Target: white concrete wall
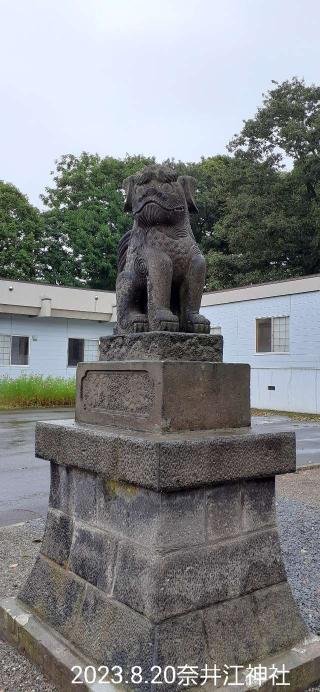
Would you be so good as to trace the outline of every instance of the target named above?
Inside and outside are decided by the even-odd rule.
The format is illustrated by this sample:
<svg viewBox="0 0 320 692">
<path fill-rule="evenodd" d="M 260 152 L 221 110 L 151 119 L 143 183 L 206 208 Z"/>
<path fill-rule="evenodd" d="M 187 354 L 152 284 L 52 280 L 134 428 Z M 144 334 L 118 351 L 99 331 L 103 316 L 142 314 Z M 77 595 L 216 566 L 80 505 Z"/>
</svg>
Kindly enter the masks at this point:
<svg viewBox="0 0 320 692">
<path fill-rule="evenodd" d="M 320 413 L 320 369 L 314 369 L 291 368 L 283 369 L 259 369 L 253 368 L 251 371 L 251 390 L 252 406 L 261 409 L 268 409 L 282 411 L 304 412 L 313 413 Z M 268 385 L 275 385 L 275 391 L 268 390 Z"/>
<path fill-rule="evenodd" d="M 18 281 L 12 281 L 0 278 L 0 313 L 58 317 L 90 320 L 114 321 L 114 312 L 116 301 L 115 292 L 77 288 L 71 288 L 38 283 Z"/>
<path fill-rule="evenodd" d="M 304 293 L 207 306 L 200 310 L 209 319 L 214 326 L 221 326 L 224 343 L 224 362 L 238 362 L 249 363 L 251 367 L 251 402 L 253 407 L 277 410 L 320 413 L 320 291 Z M 289 353 L 269 353 L 257 354 L 255 350 L 256 344 L 256 319 L 260 317 L 276 317 L 279 316 L 289 316 Z M 274 391 L 268 390 L 268 386 L 276 386 Z"/>
<path fill-rule="evenodd" d="M 37 374 L 67 377 L 74 377 L 76 368 L 67 366 L 68 348 L 68 338 L 100 339 L 99 337 L 112 334 L 114 325 L 112 323 L 60 318 L 42 318 L 0 314 L 0 334 L 27 336 L 31 337 L 29 343 L 29 366 L 0 366 L 0 379 L 6 376 L 11 378 L 15 378 L 22 374 Z"/>
</svg>

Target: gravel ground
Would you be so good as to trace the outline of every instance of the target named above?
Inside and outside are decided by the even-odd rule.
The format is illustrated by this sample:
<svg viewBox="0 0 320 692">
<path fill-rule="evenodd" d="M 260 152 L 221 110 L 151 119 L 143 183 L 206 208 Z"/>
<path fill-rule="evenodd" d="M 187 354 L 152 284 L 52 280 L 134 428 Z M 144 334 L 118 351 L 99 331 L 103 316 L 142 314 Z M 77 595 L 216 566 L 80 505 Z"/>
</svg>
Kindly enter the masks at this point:
<svg viewBox="0 0 320 692">
<path fill-rule="evenodd" d="M 320 468 L 280 477 L 277 480 L 277 515 L 281 544 L 284 555 L 288 579 L 304 620 L 314 633 L 320 635 L 320 493 Z"/>
<path fill-rule="evenodd" d="M 319 575 L 320 553 L 320 467 L 277 478 L 277 512 L 282 548 L 284 553 L 288 577 L 303 617 L 312 631 L 320 635 L 320 580 Z M 15 595 L 29 572 L 39 549 L 44 527 L 44 520 L 35 520 L 22 525 L 0 529 L 0 596 Z M 26 658 L 0 639 L 0 692 L 59 692 L 44 677 L 36 666 L 25 659 Z M 320 685 L 309 689 L 314 692 L 320 692 Z"/>
<path fill-rule="evenodd" d="M 38 552 L 44 529 L 44 521 L 41 519 L 24 524 L 0 529 L 0 563 L 1 567 L 0 578 L 0 596 L 15 596 L 29 573 Z M 56 688 L 45 678 L 37 667 L 26 659 L 23 655 L 8 644 L 0 639 L 0 692 L 58 692 Z"/>
<path fill-rule="evenodd" d="M 320 511 L 305 505 L 301 502 L 280 498 L 277 508 L 281 544 L 284 555 L 288 579 L 304 620 L 315 634 L 320 635 L 320 579 L 319 575 L 320 555 Z"/>
</svg>

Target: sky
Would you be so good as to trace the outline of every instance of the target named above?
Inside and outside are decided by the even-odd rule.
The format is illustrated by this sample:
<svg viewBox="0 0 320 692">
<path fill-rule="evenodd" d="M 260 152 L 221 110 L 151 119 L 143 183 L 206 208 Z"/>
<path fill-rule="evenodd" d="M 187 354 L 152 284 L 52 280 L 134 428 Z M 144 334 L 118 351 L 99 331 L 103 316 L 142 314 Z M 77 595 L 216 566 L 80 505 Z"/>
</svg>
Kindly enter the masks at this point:
<svg viewBox="0 0 320 692">
<path fill-rule="evenodd" d="M 283 81 L 293 76 L 304 77 L 307 83 L 320 83 L 320 0 L 0 0 L 0 179 L 13 183 L 36 205 L 41 206 L 39 195 L 51 181 L 50 172 L 54 170 L 56 159 L 67 153 L 79 154 L 83 151 L 119 157 L 129 154 L 155 155 L 159 161 L 167 158 L 196 162 L 200 157 L 226 153 L 226 145 L 233 135 L 241 130 L 243 120 L 253 116 L 262 100 L 262 93 L 272 87 L 271 80 Z"/>
</svg>

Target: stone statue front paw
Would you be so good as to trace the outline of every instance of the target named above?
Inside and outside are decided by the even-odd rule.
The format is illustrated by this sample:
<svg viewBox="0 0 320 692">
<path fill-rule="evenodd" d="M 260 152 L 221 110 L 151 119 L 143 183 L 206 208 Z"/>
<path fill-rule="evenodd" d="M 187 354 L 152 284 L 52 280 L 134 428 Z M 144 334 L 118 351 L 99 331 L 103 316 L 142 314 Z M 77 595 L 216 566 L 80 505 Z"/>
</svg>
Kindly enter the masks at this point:
<svg viewBox="0 0 320 692">
<path fill-rule="evenodd" d="M 157 331 L 162 331 L 179 332 L 179 318 L 175 315 L 168 309 L 163 308 L 156 310 L 150 326 L 151 330 L 153 329 Z"/>
<path fill-rule="evenodd" d="M 138 313 L 131 313 L 129 319 L 129 323 L 131 327 L 130 331 L 132 331 L 135 333 L 148 332 L 149 330 L 149 322 L 146 316 L 146 315 Z"/>
<path fill-rule="evenodd" d="M 192 333 L 197 333 L 210 334 L 210 321 L 202 315 L 198 314 L 200 313 L 189 311 L 186 316 L 186 328 L 187 332 Z"/>
</svg>

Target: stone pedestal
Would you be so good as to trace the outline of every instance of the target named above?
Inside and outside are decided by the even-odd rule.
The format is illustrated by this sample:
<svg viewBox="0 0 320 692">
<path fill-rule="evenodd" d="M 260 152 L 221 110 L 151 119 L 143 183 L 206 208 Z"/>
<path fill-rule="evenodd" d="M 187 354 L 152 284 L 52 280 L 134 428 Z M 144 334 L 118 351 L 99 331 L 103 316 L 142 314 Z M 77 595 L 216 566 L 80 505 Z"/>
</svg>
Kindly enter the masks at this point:
<svg viewBox="0 0 320 692">
<path fill-rule="evenodd" d="M 123 360 L 79 365 L 76 421 L 37 423 L 36 456 L 51 461 L 51 490 L 46 528 L 40 554 L 19 598 L 23 605 L 62 640 L 65 645 L 94 665 L 121 666 L 126 689 L 142 689 L 132 674 L 132 667 L 141 666 L 144 690 L 149 690 L 156 668 L 194 666 L 199 676 L 204 668 L 243 665 L 261 661 L 267 656 L 285 653 L 308 635 L 289 588 L 279 542 L 275 512 L 275 475 L 295 471 L 295 437 L 293 433 L 254 434 L 249 427 L 249 382 L 247 366 L 207 362 L 200 356 L 214 351 L 215 337 L 196 336 L 193 351 L 198 360 L 174 360 L 186 344 L 185 335 L 143 335 L 102 339 L 101 356 L 112 353 Z M 303 672 L 306 687 L 320 676 L 320 645 Z M 134 353 L 136 360 L 124 360 Z M 178 682 L 168 687 L 178 689 Z M 69 689 L 67 682 L 60 689 Z"/>
<path fill-rule="evenodd" d="M 136 430 L 155 432 L 169 432 L 241 427 L 250 425 L 249 383 L 249 365 L 179 361 L 126 361 L 128 362 L 92 363 L 81 363 L 77 369 L 77 385 L 76 418 L 78 422 L 98 424 Z"/>
</svg>

